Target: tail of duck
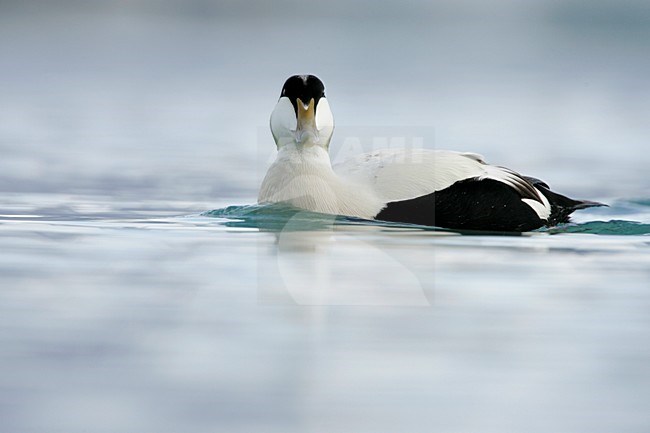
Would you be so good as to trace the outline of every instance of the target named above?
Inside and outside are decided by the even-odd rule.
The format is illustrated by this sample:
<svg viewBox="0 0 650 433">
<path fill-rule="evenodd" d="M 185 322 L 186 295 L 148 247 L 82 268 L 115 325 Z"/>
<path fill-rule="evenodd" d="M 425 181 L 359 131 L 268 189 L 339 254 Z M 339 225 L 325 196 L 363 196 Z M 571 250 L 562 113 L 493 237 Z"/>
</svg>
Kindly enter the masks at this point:
<svg viewBox="0 0 650 433">
<path fill-rule="evenodd" d="M 569 218 L 572 213 L 577 210 L 593 207 L 609 206 L 599 202 L 584 200 L 575 200 L 560 194 L 551 191 L 547 184 L 537 179 L 531 178 L 527 178 L 528 181 L 532 183 L 534 187 L 544 194 L 551 204 L 551 214 L 547 222 L 547 226 L 554 226 L 558 224 L 569 222 Z"/>
</svg>

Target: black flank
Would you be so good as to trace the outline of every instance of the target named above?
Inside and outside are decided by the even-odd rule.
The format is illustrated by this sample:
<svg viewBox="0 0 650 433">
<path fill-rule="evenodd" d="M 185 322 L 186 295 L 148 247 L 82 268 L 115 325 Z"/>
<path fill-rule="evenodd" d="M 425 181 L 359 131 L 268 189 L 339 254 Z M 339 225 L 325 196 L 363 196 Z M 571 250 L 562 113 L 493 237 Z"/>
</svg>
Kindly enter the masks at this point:
<svg viewBox="0 0 650 433">
<path fill-rule="evenodd" d="M 539 218 L 533 209 L 521 200 L 521 196 L 512 188 L 499 181 L 488 179 L 467 179 L 455 183 L 447 188 L 427 195 L 408 200 L 389 203 L 375 218 L 382 221 L 401 222 L 462 230 L 503 231 L 529 231 L 545 226 L 545 221 Z"/>
</svg>

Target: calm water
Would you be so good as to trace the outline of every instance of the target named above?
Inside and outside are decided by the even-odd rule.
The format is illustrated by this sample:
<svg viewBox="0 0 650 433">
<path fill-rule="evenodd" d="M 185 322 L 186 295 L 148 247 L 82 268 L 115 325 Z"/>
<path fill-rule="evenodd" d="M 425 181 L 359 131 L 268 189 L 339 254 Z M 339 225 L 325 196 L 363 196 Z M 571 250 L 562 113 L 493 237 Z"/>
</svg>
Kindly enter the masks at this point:
<svg viewBox="0 0 650 433">
<path fill-rule="evenodd" d="M 649 9 L 644 2 L 489 2 L 416 1 L 351 5 L 342 0 L 323 3 L 254 1 L 246 7 L 233 2 L 127 2 L 47 2 L 38 7 L 10 1 L 0 3 L 0 277 L 0 432 L 7 432 L 280 432 L 648 432 L 650 421 L 650 178 L 647 174 L 650 107 Z M 548 181 L 556 190 L 575 197 L 606 202 L 611 206 L 576 213 L 573 224 L 516 236 L 468 235 L 410 226 L 388 225 L 255 205 L 256 190 L 274 149 L 266 123 L 286 75 L 312 71 L 324 79 L 338 125 L 331 149 L 337 158 L 384 143 L 475 151 L 492 161 Z M 286 21 L 312 24 L 307 38 Z"/>
<path fill-rule="evenodd" d="M 201 214 L 202 204 L 177 202 L 122 202 L 100 198 L 50 195 L 17 195 L 2 203 L 6 213 L 0 217 L 0 283 L 1 390 L 4 431 L 287 431 L 504 431 L 642 431 L 649 425 L 650 373 L 650 291 L 650 205 L 624 202 L 583 215 L 581 219 L 619 222 L 584 222 L 550 231 L 517 236 L 464 236 L 448 232 L 338 220 L 327 216 L 252 207 L 233 207 Z M 640 224 L 622 221 L 626 216 L 647 222 Z"/>
</svg>

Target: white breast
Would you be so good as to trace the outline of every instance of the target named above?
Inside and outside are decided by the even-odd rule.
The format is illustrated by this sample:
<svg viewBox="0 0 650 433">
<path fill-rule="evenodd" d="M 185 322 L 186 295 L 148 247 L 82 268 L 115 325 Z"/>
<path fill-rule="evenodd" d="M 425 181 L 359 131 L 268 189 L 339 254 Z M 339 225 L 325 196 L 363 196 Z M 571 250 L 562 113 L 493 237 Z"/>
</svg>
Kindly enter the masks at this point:
<svg viewBox="0 0 650 433">
<path fill-rule="evenodd" d="M 381 200 L 367 183 L 361 184 L 353 181 L 340 178 L 332 169 L 329 156 L 326 150 L 318 146 L 298 149 L 291 146 L 285 146 L 280 149 L 276 160 L 269 169 L 262 184 L 258 198 L 259 203 L 286 203 L 296 207 L 316 212 L 341 215 L 356 216 L 361 218 L 372 219 L 385 205 L 385 201 Z"/>
</svg>

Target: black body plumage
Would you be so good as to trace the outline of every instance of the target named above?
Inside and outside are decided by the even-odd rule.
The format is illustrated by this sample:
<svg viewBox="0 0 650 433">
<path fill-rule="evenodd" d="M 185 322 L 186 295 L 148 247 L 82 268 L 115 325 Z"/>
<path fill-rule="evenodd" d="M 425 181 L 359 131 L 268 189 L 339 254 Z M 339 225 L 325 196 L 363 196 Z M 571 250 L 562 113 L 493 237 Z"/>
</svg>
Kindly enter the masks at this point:
<svg viewBox="0 0 650 433">
<path fill-rule="evenodd" d="M 459 230 L 513 232 L 520 232 L 533 230 L 546 226 L 551 226 L 568 222 L 570 214 L 575 210 L 604 205 L 596 202 L 574 200 L 551 191 L 544 182 L 531 178 L 526 178 L 526 183 L 542 192 L 551 205 L 551 214 L 547 220 L 541 219 L 529 205 L 522 201 L 522 195 L 515 189 L 499 181 L 488 179 L 467 179 L 459 181 L 442 190 L 409 200 L 391 202 L 375 216 L 377 220 L 433 226 Z"/>
</svg>

